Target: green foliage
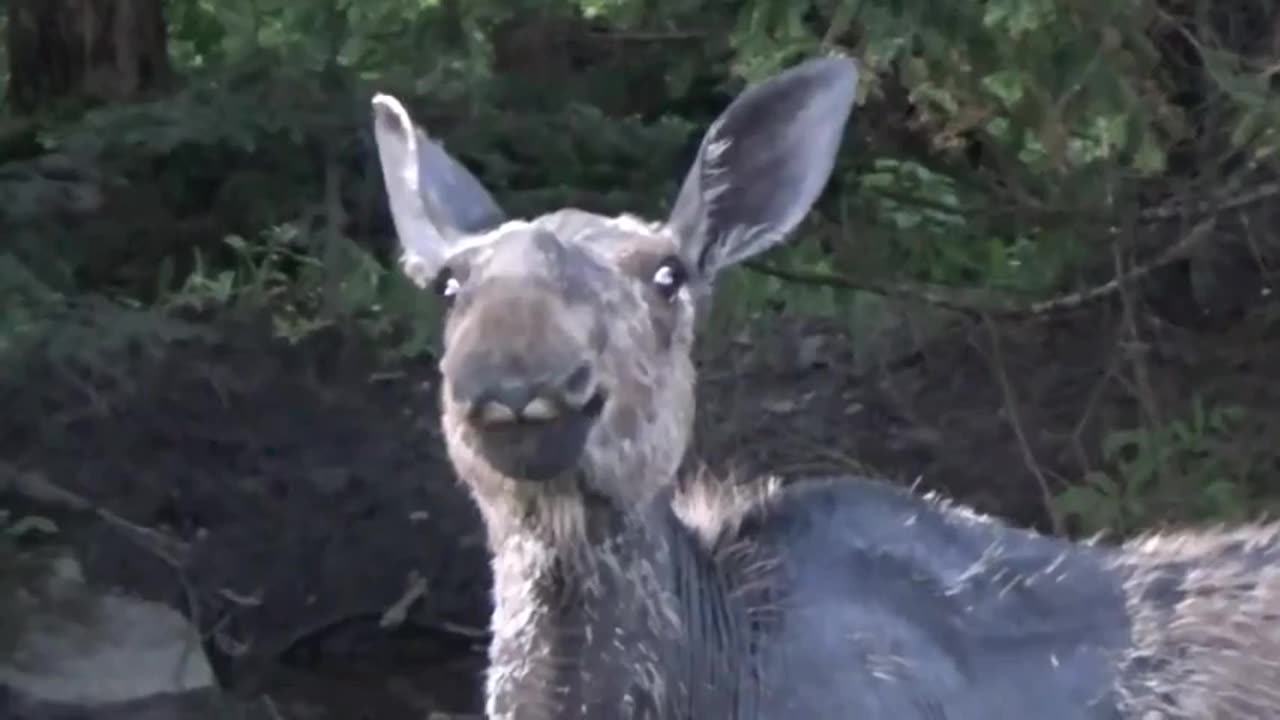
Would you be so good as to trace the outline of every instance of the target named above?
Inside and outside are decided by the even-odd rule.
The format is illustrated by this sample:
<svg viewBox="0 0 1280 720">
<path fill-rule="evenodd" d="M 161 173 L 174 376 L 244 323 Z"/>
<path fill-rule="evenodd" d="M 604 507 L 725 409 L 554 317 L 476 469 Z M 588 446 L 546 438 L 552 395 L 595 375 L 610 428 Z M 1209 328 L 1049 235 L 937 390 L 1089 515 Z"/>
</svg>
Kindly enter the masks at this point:
<svg viewBox="0 0 1280 720">
<path fill-rule="evenodd" d="M 1249 418 L 1243 408 L 1232 406 L 1206 406 L 1202 398 L 1196 396 L 1187 417 L 1176 419 L 1159 428 L 1139 427 L 1111 431 L 1102 443 L 1106 468 L 1088 473 L 1083 482 L 1061 492 L 1055 500 L 1059 511 L 1087 534 L 1107 530 L 1129 534 L 1165 521 L 1245 520 L 1251 515 L 1255 483 L 1265 474 L 1261 456 L 1242 448 L 1235 435 Z"/>
<path fill-rule="evenodd" d="M 298 228 L 290 224 L 269 229 L 262 240 L 253 243 L 234 235 L 223 238 L 238 260 L 234 267 L 210 271 L 198 255 L 194 270 L 178 290 L 163 297 L 156 305 L 167 312 L 193 311 L 203 314 L 233 310 L 269 313 L 276 336 L 294 344 L 322 329 L 337 326 L 353 328 L 385 350 L 389 360 L 404 360 L 435 351 L 435 328 L 431 320 L 439 315 L 433 296 L 413 286 L 397 268 L 387 268 L 345 238 L 335 241 L 323 259 L 305 248 Z M 287 265 L 294 267 L 290 273 L 282 269 Z"/>
<path fill-rule="evenodd" d="M 710 78 L 721 93 L 833 44 L 854 52 L 864 63 L 864 95 L 870 103 L 887 99 L 887 84 L 900 84 L 916 108 L 907 132 L 926 149 L 852 144 L 840 173 L 861 194 L 852 216 L 816 231 L 863 237 L 863 246 L 879 248 L 873 265 L 836 264 L 838 272 L 897 273 L 916 280 L 1042 296 L 1059 288 L 1093 255 L 1075 218 L 1116 215 L 1132 200 L 1131 179 L 1162 172 L 1168 148 L 1189 135 L 1189 120 L 1171 103 L 1160 52 L 1149 31 L 1157 9 L 1151 2 L 1106 5 L 1007 0 L 942 8 L 924 0 L 888 2 L 747 0 L 731 3 L 700 0 L 461 3 L 415 0 L 299 4 L 273 0 L 184 0 L 169 8 L 173 54 L 188 79 L 185 90 L 158 103 L 102 109 L 42 135 L 46 145 L 79 158 L 163 167 L 163 186 L 205 197 L 210 181 L 198 168 L 269 163 L 298 195 L 319 194 L 315 147 L 340 156 L 361 153 L 368 94 L 375 88 L 407 95 L 446 142 L 518 214 L 570 201 L 604 210 L 654 210 L 669 198 L 688 142 L 715 109 L 709 105 L 683 116 L 663 112 L 663 105 L 687 106 L 695 78 Z M 1259 158 L 1274 154 L 1277 100 L 1266 92 L 1270 78 L 1221 48 L 1207 47 L 1205 60 L 1235 121 L 1237 143 Z M 597 68 L 557 70 L 558 84 L 536 86 L 495 71 L 513 25 L 527 29 L 548 55 L 573 42 L 591 48 Z M 638 116 L 606 112 L 595 99 L 656 73 L 666 84 Z M 960 164 L 962 151 L 976 141 L 999 177 Z M 566 20 L 576 7 L 595 33 Z"/>
<path fill-rule="evenodd" d="M 226 313 L 267 312 L 278 335 L 291 343 L 333 327 L 372 341 L 394 361 L 433 352 L 432 300 L 398 273 L 368 126 L 368 97 L 375 91 L 395 92 L 516 216 L 564 205 L 662 216 L 704 127 L 742 85 L 817 52 L 837 49 L 854 55 L 863 67 L 860 105 L 828 192 L 796 242 L 765 259 L 784 268 L 841 278 L 851 285 L 905 281 L 1037 301 L 1109 279 L 1114 238 L 1101 229 L 1130 226 L 1149 200 L 1197 199 L 1278 162 L 1280 115 L 1274 64 L 1207 18 L 1208 3 L 1089 3 L 1017 0 L 941 4 L 930 0 L 354 0 L 175 0 L 166 4 L 170 50 L 182 82 L 161 99 L 34 117 L 30 134 L 0 113 L 0 362 L 8 372 L 34 363 L 92 379 L 85 387 L 128 386 L 124 358 L 207 337 L 206 318 Z M 1242 503 L 1243 474 L 1207 464 L 1225 419 L 1209 412 L 1202 420 L 1117 434 L 1109 445 L 1108 468 L 1061 501 L 1088 525 L 1130 528 L 1166 515 L 1188 491 L 1197 515 L 1230 514 Z M 737 272 L 724 279 L 712 320 L 713 334 L 735 333 L 784 298 L 788 311 L 828 317 L 861 337 L 892 322 L 882 297 Z M 1186 70 L 1168 37 L 1181 37 L 1207 69 L 1205 79 Z M 1189 179 L 1170 160 L 1194 143 L 1199 172 Z M 40 156 L 12 151 L 31 136 Z"/>
<path fill-rule="evenodd" d="M 55 292 L 34 278 L 8 255 L 0 255 L 0 297 L 5 311 L 0 317 L 0 376 L 8 380 L 18 378 L 34 363 L 58 376 L 75 380 L 85 391 L 90 401 L 97 403 L 104 386 L 119 389 L 133 389 L 133 379 L 123 360 L 133 357 L 157 356 L 170 343 L 207 337 L 207 331 L 200 326 L 171 317 L 158 308 L 143 306 L 135 301 L 116 299 L 92 293 L 65 295 Z"/>
</svg>

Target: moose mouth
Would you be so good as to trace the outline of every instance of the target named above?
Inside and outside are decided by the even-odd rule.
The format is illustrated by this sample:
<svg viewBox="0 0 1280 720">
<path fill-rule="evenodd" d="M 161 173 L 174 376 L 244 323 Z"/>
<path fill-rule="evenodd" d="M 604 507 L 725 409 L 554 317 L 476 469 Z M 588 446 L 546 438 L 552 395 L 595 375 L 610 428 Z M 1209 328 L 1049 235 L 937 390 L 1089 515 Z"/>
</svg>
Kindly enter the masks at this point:
<svg viewBox="0 0 1280 720">
<path fill-rule="evenodd" d="M 503 412 L 486 412 L 484 408 L 470 419 L 477 450 L 492 467 L 505 476 L 522 481 L 545 482 L 565 474 L 575 467 L 584 452 L 591 429 L 604 410 L 608 398 L 603 391 L 597 391 L 578 407 L 538 400 L 530 404 L 521 415 Z"/>
</svg>

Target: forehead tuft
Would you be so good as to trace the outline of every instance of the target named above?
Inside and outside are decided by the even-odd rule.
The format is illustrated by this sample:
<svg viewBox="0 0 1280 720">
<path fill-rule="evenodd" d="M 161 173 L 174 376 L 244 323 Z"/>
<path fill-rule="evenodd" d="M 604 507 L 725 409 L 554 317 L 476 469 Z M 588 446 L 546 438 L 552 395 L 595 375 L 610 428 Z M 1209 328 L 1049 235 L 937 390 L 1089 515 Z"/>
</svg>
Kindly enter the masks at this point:
<svg viewBox="0 0 1280 720">
<path fill-rule="evenodd" d="M 674 252 L 677 246 L 673 234 L 663 223 L 650 221 L 628 214 L 610 217 L 575 209 L 565 209 L 543 215 L 531 220 L 514 220 L 508 221 L 488 232 L 468 239 L 459 250 L 463 252 L 493 247 L 518 237 L 539 245 L 554 237 L 571 255 L 580 249 L 601 260 L 615 262 L 634 254 L 668 254 Z"/>
<path fill-rule="evenodd" d="M 607 219 L 607 223 L 619 230 L 628 234 L 670 237 L 670 232 L 663 223 L 651 222 L 630 214 L 623 214 L 616 217 Z"/>
<path fill-rule="evenodd" d="M 665 255 L 674 252 L 676 248 L 674 237 L 664 224 L 653 222 L 628 214 L 612 217 L 604 216 L 577 210 L 563 210 L 539 218 L 537 222 L 544 224 L 566 243 L 584 246 L 614 262 L 636 253 Z"/>
</svg>

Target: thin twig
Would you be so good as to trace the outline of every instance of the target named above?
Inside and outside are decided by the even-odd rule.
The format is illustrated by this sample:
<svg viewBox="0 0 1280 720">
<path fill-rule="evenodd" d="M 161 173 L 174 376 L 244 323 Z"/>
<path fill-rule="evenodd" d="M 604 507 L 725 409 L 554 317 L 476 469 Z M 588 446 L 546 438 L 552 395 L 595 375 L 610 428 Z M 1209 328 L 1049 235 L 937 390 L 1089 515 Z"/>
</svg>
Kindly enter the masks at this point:
<svg viewBox="0 0 1280 720">
<path fill-rule="evenodd" d="M 1081 466 L 1082 474 L 1086 474 L 1091 471 L 1089 459 L 1084 447 L 1083 436 L 1086 428 L 1108 386 L 1112 381 L 1122 361 L 1122 354 L 1117 352 L 1110 354 L 1102 376 L 1090 391 L 1080 417 L 1070 435 L 1072 447 Z"/>
<path fill-rule="evenodd" d="M 1065 535 L 1065 526 L 1062 518 L 1057 509 L 1049 483 L 1037 460 L 1024 431 L 1019 414 L 1016 394 L 1008 377 L 1003 360 L 1003 352 L 999 336 L 999 331 L 992 319 L 984 316 L 984 322 L 992 340 L 992 361 L 996 378 L 1000 386 L 1009 417 L 1009 422 L 1015 434 L 1025 465 L 1037 481 L 1054 534 L 1060 536 Z"/>
<path fill-rule="evenodd" d="M 1144 344 L 1137 320 L 1138 315 L 1136 302 L 1129 292 L 1122 292 L 1121 296 L 1122 302 L 1122 320 L 1130 341 L 1130 347 L 1135 350 L 1129 354 L 1136 386 L 1134 393 L 1146 412 L 1148 420 L 1155 426 L 1162 426 L 1160 409 L 1145 359 L 1147 354 L 1143 349 Z M 1113 261 L 1117 272 L 1121 272 L 1124 260 L 1118 246 L 1113 252 Z"/>
</svg>

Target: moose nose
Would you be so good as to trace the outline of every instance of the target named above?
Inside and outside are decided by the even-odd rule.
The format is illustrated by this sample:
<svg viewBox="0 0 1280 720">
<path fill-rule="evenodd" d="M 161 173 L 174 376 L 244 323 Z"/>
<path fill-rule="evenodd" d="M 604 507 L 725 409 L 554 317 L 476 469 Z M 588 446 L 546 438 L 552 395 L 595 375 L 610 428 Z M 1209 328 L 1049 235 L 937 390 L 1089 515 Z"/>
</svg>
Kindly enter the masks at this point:
<svg viewBox="0 0 1280 720">
<path fill-rule="evenodd" d="M 472 420 L 481 426 L 494 426 L 521 422 L 532 423 L 553 421 L 565 415 L 587 411 L 597 388 L 590 363 L 580 362 L 569 372 L 560 374 L 546 373 L 527 378 L 505 376 L 501 377 L 484 378 L 485 372 L 481 371 L 462 387 L 456 386 L 456 398 L 467 405 Z"/>
</svg>

